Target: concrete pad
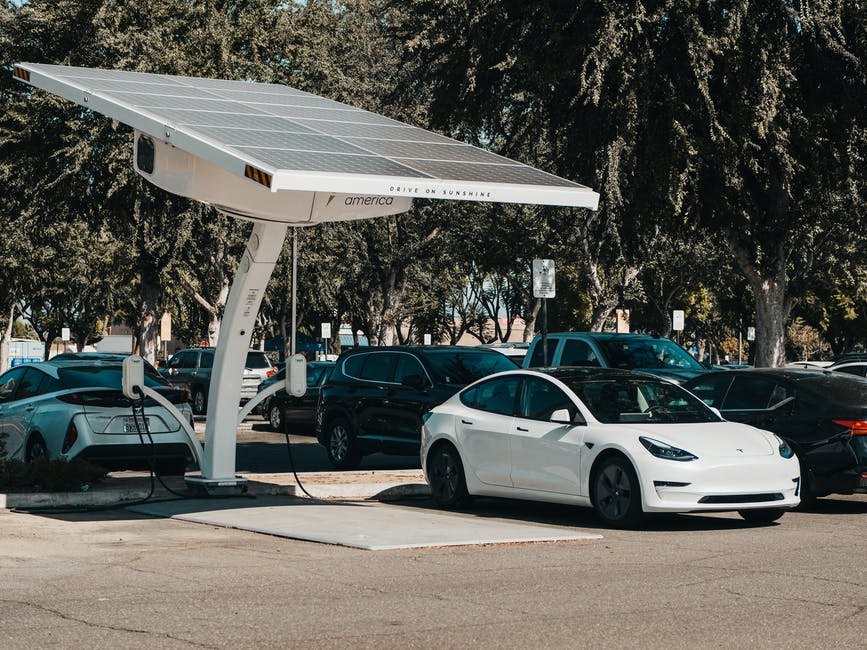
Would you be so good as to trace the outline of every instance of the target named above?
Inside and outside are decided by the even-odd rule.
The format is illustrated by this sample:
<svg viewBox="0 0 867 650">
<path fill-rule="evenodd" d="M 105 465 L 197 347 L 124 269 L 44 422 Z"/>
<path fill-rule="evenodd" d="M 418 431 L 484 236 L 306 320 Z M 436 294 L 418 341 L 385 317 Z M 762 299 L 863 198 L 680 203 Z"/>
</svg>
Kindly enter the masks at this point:
<svg viewBox="0 0 867 650">
<path fill-rule="evenodd" d="M 363 503 L 332 503 L 264 497 L 255 499 L 188 500 L 146 504 L 130 507 L 131 511 L 154 516 L 238 529 L 301 540 L 339 545 L 369 550 L 381 550 L 447 546 L 585 540 L 601 539 L 602 535 L 566 528 L 445 513 L 437 511 Z"/>
</svg>

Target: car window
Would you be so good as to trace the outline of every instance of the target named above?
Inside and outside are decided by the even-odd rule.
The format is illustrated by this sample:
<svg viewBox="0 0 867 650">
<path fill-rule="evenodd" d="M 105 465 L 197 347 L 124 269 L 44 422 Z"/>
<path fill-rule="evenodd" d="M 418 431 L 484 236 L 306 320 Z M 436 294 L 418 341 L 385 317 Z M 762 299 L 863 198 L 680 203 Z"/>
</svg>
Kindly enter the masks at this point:
<svg viewBox="0 0 867 650">
<path fill-rule="evenodd" d="M 724 397 L 733 379 L 733 375 L 720 374 L 702 378 L 698 381 L 690 386 L 689 390 L 709 406 L 720 408 Z"/>
<path fill-rule="evenodd" d="M 57 378 L 53 377 L 46 373 L 40 372 L 41 380 L 37 390 L 38 394 L 42 395 L 62 390 L 60 382 Z"/>
<path fill-rule="evenodd" d="M 544 365 L 543 352 L 543 348 L 541 339 L 539 339 L 534 346 L 529 365 L 531 367 L 540 367 Z M 548 352 L 547 357 L 548 365 L 553 364 L 554 354 L 560 339 L 556 337 L 547 337 L 547 346 Z"/>
<path fill-rule="evenodd" d="M 197 362 L 198 352 L 192 352 L 183 354 L 178 366 L 179 368 L 188 369 L 195 369 L 197 366 Z"/>
<path fill-rule="evenodd" d="M 865 377 L 867 374 L 867 365 L 854 365 L 850 366 L 846 366 L 838 368 L 831 368 L 838 372 L 855 375 L 861 377 Z"/>
<path fill-rule="evenodd" d="M 438 349 L 420 349 L 419 352 L 425 359 L 434 381 L 442 384 L 455 385 L 465 385 L 492 374 L 508 370 L 516 370 L 518 367 L 516 363 L 504 355 L 494 351 L 453 348 L 442 348 Z"/>
<path fill-rule="evenodd" d="M 308 366 L 307 371 L 307 387 L 313 387 L 319 385 L 322 381 L 330 369 L 330 366 Z M 286 372 L 282 370 L 274 376 L 280 379 L 284 377 Z M 279 375 L 283 372 L 283 376 Z"/>
<path fill-rule="evenodd" d="M 720 420 L 703 402 L 680 386 L 664 380 L 650 377 L 644 378 L 631 377 L 599 379 L 567 377 L 562 379 L 599 421 L 604 423 L 637 422 L 649 424 L 662 424 L 675 422 L 692 423 L 715 422 Z"/>
<path fill-rule="evenodd" d="M 363 354 L 357 354 L 347 357 L 343 362 L 343 373 L 347 376 L 356 378 L 360 377 L 362 367 L 367 355 Z"/>
<path fill-rule="evenodd" d="M 469 391 L 462 392 L 461 399 L 468 407 L 503 415 L 513 415 L 515 411 L 515 404 L 520 382 L 520 377 L 504 377 L 491 380 L 478 385 Z"/>
<path fill-rule="evenodd" d="M 599 367 L 600 365 L 597 355 L 586 341 L 575 339 L 566 339 L 564 345 L 559 366 L 584 366 Z"/>
<path fill-rule="evenodd" d="M 365 359 L 359 377 L 366 380 L 380 382 L 392 383 L 394 380 L 395 367 L 397 363 L 397 354 L 389 352 L 383 352 L 381 353 L 371 353 L 364 355 Z"/>
<path fill-rule="evenodd" d="M 271 363 L 267 356 L 262 352 L 255 352 L 251 351 L 247 353 L 246 367 L 252 369 L 267 369 L 271 367 Z"/>
<path fill-rule="evenodd" d="M 177 368 L 181 367 L 182 362 L 185 356 L 188 356 L 182 352 L 178 352 L 171 357 L 167 362 L 166 367 L 169 368 Z"/>
<path fill-rule="evenodd" d="M 60 383 L 64 389 L 81 388 L 108 388 L 121 390 L 122 382 L 122 366 L 118 365 L 105 365 L 93 366 L 83 365 L 72 367 L 66 367 L 58 369 L 58 375 Z M 161 376 L 155 375 L 146 365 L 144 377 L 146 387 L 162 387 L 167 384 Z"/>
<path fill-rule="evenodd" d="M 779 391 L 777 382 L 767 377 L 736 376 L 723 404 L 723 410 L 760 410 L 769 408 L 772 404 L 772 398 L 778 400 Z"/>
<path fill-rule="evenodd" d="M 423 378 L 427 377 L 426 373 L 420 362 L 416 358 L 410 354 L 400 353 L 396 356 L 398 357 L 394 381 L 398 383 L 402 382 L 407 376 L 419 376 Z"/>
<path fill-rule="evenodd" d="M 203 351 L 200 353 L 199 366 L 202 369 L 208 369 L 213 367 L 215 355 L 215 351 Z"/>
<path fill-rule="evenodd" d="M 22 380 L 26 369 L 24 368 L 15 368 L 0 376 L 0 403 L 10 401 L 14 398 L 16 391 Z"/>
<path fill-rule="evenodd" d="M 26 399 L 35 396 L 39 394 L 39 387 L 43 373 L 29 367 L 25 372 L 15 395 L 16 400 Z"/>
<path fill-rule="evenodd" d="M 650 369 L 663 368 L 676 368 L 696 370 L 704 370 L 704 367 L 687 352 L 671 340 L 663 338 L 615 338 L 597 341 L 609 362 L 610 367 L 629 369 L 644 368 Z"/>
<path fill-rule="evenodd" d="M 549 381 L 534 377 L 527 377 L 524 382 L 519 413 L 520 417 L 536 420 L 549 421 L 554 411 L 565 409 L 569 410 L 570 418 L 574 418 L 577 411 L 575 404 L 560 388 Z"/>
</svg>

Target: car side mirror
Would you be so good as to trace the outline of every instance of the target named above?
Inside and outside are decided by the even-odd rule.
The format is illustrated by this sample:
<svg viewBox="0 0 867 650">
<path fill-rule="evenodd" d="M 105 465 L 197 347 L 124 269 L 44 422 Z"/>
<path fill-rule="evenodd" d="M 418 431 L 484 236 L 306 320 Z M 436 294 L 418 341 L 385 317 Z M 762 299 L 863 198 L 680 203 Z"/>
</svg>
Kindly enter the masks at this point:
<svg viewBox="0 0 867 650">
<path fill-rule="evenodd" d="M 550 421 L 553 423 L 571 425 L 579 425 L 584 424 L 584 420 L 576 413 L 575 417 L 571 417 L 568 409 L 558 409 L 551 414 Z"/>
<path fill-rule="evenodd" d="M 401 385 L 416 390 L 421 390 L 425 388 L 427 384 L 426 379 L 422 375 L 416 374 L 412 374 L 404 377 L 401 381 Z"/>
</svg>

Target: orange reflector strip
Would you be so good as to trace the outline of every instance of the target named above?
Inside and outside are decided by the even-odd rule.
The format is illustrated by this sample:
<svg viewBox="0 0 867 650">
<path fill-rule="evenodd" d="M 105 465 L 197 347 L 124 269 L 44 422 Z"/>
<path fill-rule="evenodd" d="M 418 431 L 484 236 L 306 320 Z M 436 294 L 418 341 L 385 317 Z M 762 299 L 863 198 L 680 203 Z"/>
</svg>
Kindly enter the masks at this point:
<svg viewBox="0 0 867 650">
<path fill-rule="evenodd" d="M 248 164 L 245 167 L 245 176 L 250 179 L 263 185 L 269 188 L 271 187 L 272 175 L 256 168 Z"/>
<path fill-rule="evenodd" d="M 833 421 L 834 423 L 845 427 L 851 430 L 852 435 L 867 435 L 867 421 L 834 420 Z"/>
<path fill-rule="evenodd" d="M 30 81 L 30 71 L 24 69 L 17 66 L 13 67 L 13 73 L 14 77 L 22 80 L 28 82 Z"/>
</svg>

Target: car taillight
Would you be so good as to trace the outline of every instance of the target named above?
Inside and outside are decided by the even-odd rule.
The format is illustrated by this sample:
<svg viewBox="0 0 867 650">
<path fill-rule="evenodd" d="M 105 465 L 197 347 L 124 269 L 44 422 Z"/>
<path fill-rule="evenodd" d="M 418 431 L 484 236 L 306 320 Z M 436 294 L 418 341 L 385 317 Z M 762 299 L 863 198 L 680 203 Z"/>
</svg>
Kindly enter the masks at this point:
<svg viewBox="0 0 867 650">
<path fill-rule="evenodd" d="M 74 422 L 70 422 L 62 447 L 62 453 L 66 453 L 75 443 L 77 441 L 78 435 L 77 427 L 75 426 Z"/>
<path fill-rule="evenodd" d="M 867 435 L 867 421 L 838 420 L 833 420 L 834 423 L 851 430 L 851 435 Z"/>
<path fill-rule="evenodd" d="M 69 393 L 62 395 L 58 396 L 57 399 L 63 402 L 73 404 L 80 405 L 84 405 L 84 396 L 80 393 Z"/>
<path fill-rule="evenodd" d="M 277 373 L 277 370 L 273 368 L 266 372 L 266 377 L 271 377 Z"/>
</svg>

